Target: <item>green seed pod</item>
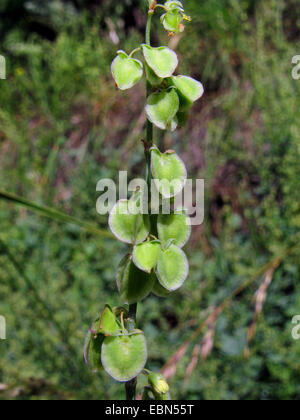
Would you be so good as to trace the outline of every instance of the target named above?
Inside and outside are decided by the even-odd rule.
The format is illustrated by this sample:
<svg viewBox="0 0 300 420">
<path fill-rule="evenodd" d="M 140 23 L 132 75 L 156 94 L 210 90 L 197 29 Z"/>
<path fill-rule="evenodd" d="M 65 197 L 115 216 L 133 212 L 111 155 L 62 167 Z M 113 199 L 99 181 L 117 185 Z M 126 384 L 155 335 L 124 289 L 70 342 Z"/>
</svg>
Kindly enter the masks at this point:
<svg viewBox="0 0 300 420">
<path fill-rule="evenodd" d="M 173 244 L 177 246 L 182 249 L 188 241 L 190 237 L 191 233 L 191 226 L 190 219 L 187 214 L 185 210 L 181 210 L 177 209 L 174 213 L 167 215 L 160 214 L 158 217 L 158 232 L 159 238 L 164 247 L 170 239 L 174 240 Z"/>
<path fill-rule="evenodd" d="M 160 394 L 154 393 L 155 397 L 155 400 L 158 401 L 158 400 L 161 401 L 169 401 L 171 400 L 171 396 L 169 392 L 165 394 Z"/>
<path fill-rule="evenodd" d="M 164 5 L 165 7 L 168 11 L 177 10 L 184 12 L 183 5 L 180 1 L 176 0 L 170 0 L 172 1 L 167 1 Z"/>
<path fill-rule="evenodd" d="M 156 271 L 159 282 L 163 287 L 170 291 L 174 291 L 178 289 L 182 286 L 186 279 L 188 275 L 189 270 L 189 266 L 187 258 L 184 252 L 179 248 L 172 244 L 167 249 L 163 249 L 158 260 L 157 269 Z"/>
<path fill-rule="evenodd" d="M 157 189 L 164 198 L 171 198 L 175 196 L 182 191 L 185 185 L 187 178 L 187 171 L 185 166 L 183 162 L 176 153 L 172 151 L 168 151 L 164 153 L 160 152 L 156 146 L 151 149 L 151 170 L 154 181 Z"/>
<path fill-rule="evenodd" d="M 102 369 L 101 356 L 101 348 L 104 340 L 104 336 L 100 334 L 101 335 L 95 335 L 90 331 L 89 331 L 86 337 L 84 347 L 84 356 L 85 362 L 89 367 L 92 372 L 96 373 L 101 371 Z"/>
<path fill-rule="evenodd" d="M 133 261 L 136 266 L 141 270 L 145 272 L 150 274 L 152 270 L 156 268 L 157 262 L 161 249 L 161 245 L 159 241 L 153 241 L 149 242 L 145 242 L 141 244 L 135 246 L 133 252 Z"/>
<path fill-rule="evenodd" d="M 196 101 L 202 97 L 204 93 L 204 88 L 202 84 L 196 80 L 191 77 L 179 75 L 181 76 L 173 76 L 171 79 L 173 84 L 179 92 L 179 96 L 182 96 L 181 95 L 186 99 L 187 103 L 192 103 Z"/>
<path fill-rule="evenodd" d="M 121 90 L 125 90 L 129 89 L 139 82 L 143 74 L 143 64 L 138 60 L 134 59 L 130 57 L 123 51 L 118 51 L 117 53 L 118 55 L 112 63 L 111 69 L 113 77 L 117 86 Z"/>
<path fill-rule="evenodd" d="M 167 394 L 169 391 L 169 386 L 166 380 L 162 374 L 158 373 L 150 372 L 147 378 L 148 378 L 148 383 L 155 393 L 160 394 Z"/>
<path fill-rule="evenodd" d="M 163 78 L 158 77 L 150 67 L 146 64 L 145 66 L 146 72 L 146 76 L 148 81 L 152 86 L 156 87 L 162 84 Z"/>
<path fill-rule="evenodd" d="M 131 214 L 129 207 L 129 200 L 120 200 L 113 208 L 110 213 L 109 220 L 109 225 L 112 232 L 116 237 L 120 241 L 130 244 L 137 244 L 142 242 L 146 239 L 149 234 L 150 230 L 150 220 L 148 215 L 138 214 Z"/>
<path fill-rule="evenodd" d="M 182 95 L 179 90 L 176 90 L 177 93 L 179 98 L 179 111 L 177 115 L 177 119 L 179 117 L 180 119 L 180 113 L 186 113 L 190 110 L 194 103 Z"/>
<path fill-rule="evenodd" d="M 154 48 L 144 44 L 142 46 L 143 53 L 146 61 L 149 66 L 159 78 L 166 78 L 171 76 L 174 72 L 178 65 L 178 59 L 176 53 L 167 47 L 162 47 Z"/>
<path fill-rule="evenodd" d="M 121 299 L 122 303 L 133 304 L 141 301 L 147 297 L 152 291 L 155 278 L 155 274 L 149 274 L 137 268 L 133 262 L 131 256 L 127 256 L 122 259 L 119 265 L 117 272 L 117 284 Z"/>
<path fill-rule="evenodd" d="M 165 29 L 166 30 L 170 32 L 177 33 L 183 32 L 182 31 L 182 24 L 181 26 L 182 19 L 182 15 L 175 9 L 176 10 L 172 10 L 165 14 L 161 16 L 161 21 Z"/>
<path fill-rule="evenodd" d="M 179 99 L 175 89 L 169 89 L 171 90 L 151 94 L 147 100 L 146 113 L 148 118 L 154 125 L 163 130 L 169 130 L 174 131 L 177 126 L 176 120 L 174 119 L 179 108 Z"/>
<path fill-rule="evenodd" d="M 106 337 L 103 343 L 101 357 L 103 367 L 108 374 L 118 382 L 126 382 L 136 377 L 144 369 L 147 359 L 147 349 L 145 335 L 138 333 L 140 334 L 129 335 L 125 335 L 117 337 Z"/>
<path fill-rule="evenodd" d="M 113 336 L 120 335 L 121 333 L 122 327 L 120 323 L 117 319 L 113 311 L 108 304 L 106 306 L 101 315 L 99 323 L 99 331 L 103 334 L 107 336 Z"/>
<path fill-rule="evenodd" d="M 157 278 L 156 277 L 152 291 L 152 293 L 158 297 L 163 298 L 167 298 L 170 296 L 171 292 L 163 287 L 159 282 Z"/>
</svg>

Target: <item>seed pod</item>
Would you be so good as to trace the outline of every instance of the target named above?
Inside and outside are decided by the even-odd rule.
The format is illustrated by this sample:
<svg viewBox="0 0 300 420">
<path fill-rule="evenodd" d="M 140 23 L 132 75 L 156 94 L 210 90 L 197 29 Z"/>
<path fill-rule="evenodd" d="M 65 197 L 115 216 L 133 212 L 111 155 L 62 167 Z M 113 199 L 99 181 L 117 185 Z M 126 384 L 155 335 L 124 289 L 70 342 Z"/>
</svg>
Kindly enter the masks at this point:
<svg viewBox="0 0 300 420">
<path fill-rule="evenodd" d="M 148 378 L 148 382 L 151 387 L 155 393 L 160 394 L 167 394 L 169 391 L 169 386 L 165 378 L 162 374 L 153 372 L 150 372 L 147 378 Z"/>
<path fill-rule="evenodd" d="M 96 373 L 101 371 L 102 369 L 101 356 L 101 348 L 104 340 L 104 336 L 100 334 L 98 335 L 94 335 L 90 330 L 87 334 L 85 341 L 84 348 L 84 358 L 87 365 L 88 365 L 92 372 Z"/>
<path fill-rule="evenodd" d="M 185 185 L 187 178 L 187 171 L 185 166 L 183 162 L 176 153 L 172 151 L 168 151 L 164 153 L 160 152 L 156 146 L 151 149 L 151 170 L 154 181 L 157 189 L 164 198 L 171 198 L 175 196 L 182 191 Z"/>
<path fill-rule="evenodd" d="M 133 252 L 133 261 L 136 266 L 141 270 L 145 272 L 150 274 L 153 269 L 156 268 L 157 262 L 161 249 L 161 245 L 159 241 L 153 241 L 149 242 L 145 242 L 141 244 L 135 246 Z"/>
<path fill-rule="evenodd" d="M 142 48 L 145 59 L 148 65 L 154 72 L 157 76 L 161 78 L 165 78 L 169 77 L 173 74 L 175 70 L 178 65 L 178 59 L 176 53 L 167 47 L 162 47 L 154 48 L 144 44 L 143 43 Z"/>
<path fill-rule="evenodd" d="M 150 231 L 150 221 L 148 215 L 140 214 L 131 214 L 129 206 L 129 200 L 120 200 L 113 208 L 110 213 L 109 220 L 109 225 L 112 232 L 120 241 L 130 244 L 137 244 L 143 242 L 147 237 Z"/>
<path fill-rule="evenodd" d="M 202 84 L 198 81 L 190 77 L 181 75 L 179 76 L 175 76 L 171 77 L 172 83 L 175 86 L 179 93 L 179 97 L 182 95 L 185 100 L 191 103 L 195 102 L 196 101 L 202 97 L 204 93 L 204 88 Z"/>
<path fill-rule="evenodd" d="M 117 337 L 109 337 L 105 338 L 102 347 L 101 359 L 105 371 L 117 381 L 122 382 L 126 382 L 136 377 L 144 368 L 147 360 L 147 348 L 144 334 L 138 333 L 139 334 L 125 335 Z"/>
<path fill-rule="evenodd" d="M 112 74 L 117 86 L 121 90 L 125 90 L 129 89 L 139 82 L 143 74 L 143 64 L 138 60 L 134 59 L 130 57 L 123 51 L 118 51 L 118 56 L 113 60 L 111 68 Z"/>
<path fill-rule="evenodd" d="M 146 74 L 147 79 L 150 84 L 155 87 L 159 86 L 162 83 L 163 79 L 157 76 L 151 68 L 146 64 L 145 66 Z"/>
<path fill-rule="evenodd" d="M 170 291 L 174 291 L 178 289 L 182 286 L 186 279 L 188 275 L 189 270 L 189 266 L 187 258 L 184 252 L 179 248 L 172 244 L 167 249 L 163 249 L 158 260 L 157 269 L 156 271 L 159 283 L 166 289 Z"/>
<path fill-rule="evenodd" d="M 169 130 L 174 131 L 177 126 L 176 120 L 174 119 L 179 108 L 179 99 L 175 89 L 171 89 L 166 91 L 154 93 L 149 96 L 147 100 L 146 113 L 148 118 L 154 125 L 163 130 Z"/>
<path fill-rule="evenodd" d="M 184 12 L 183 6 L 182 2 L 181 2 L 177 0 L 169 0 L 171 1 L 167 1 L 164 6 L 168 11 L 175 10 L 181 11 Z"/>
<path fill-rule="evenodd" d="M 113 336 L 120 335 L 122 328 L 121 324 L 120 323 L 117 319 L 113 311 L 109 305 L 106 305 L 106 306 L 101 315 L 99 323 L 99 331 L 103 334 L 107 336 Z"/>
<path fill-rule="evenodd" d="M 163 287 L 159 282 L 157 278 L 156 277 L 152 291 L 152 293 L 158 297 L 163 298 L 167 298 L 170 296 L 171 292 Z"/>
<path fill-rule="evenodd" d="M 175 241 L 173 243 L 180 248 L 183 248 L 188 241 L 190 237 L 191 231 L 191 226 L 190 219 L 187 214 L 185 210 L 178 209 L 173 213 L 166 215 L 160 214 L 158 217 L 158 232 L 159 238 L 164 247 L 171 238 Z"/>
<path fill-rule="evenodd" d="M 161 16 L 161 21 L 165 29 L 170 32 L 177 33 L 181 33 L 182 29 L 181 23 L 183 19 L 181 14 L 176 10 L 172 10 L 167 13 Z"/>
<path fill-rule="evenodd" d="M 122 303 L 133 304 L 141 301 L 147 297 L 151 293 L 153 286 L 155 278 L 155 274 L 149 274 L 137 268 L 133 262 L 130 255 L 123 258 L 119 265 L 117 272 L 117 284 L 121 299 Z"/>
</svg>

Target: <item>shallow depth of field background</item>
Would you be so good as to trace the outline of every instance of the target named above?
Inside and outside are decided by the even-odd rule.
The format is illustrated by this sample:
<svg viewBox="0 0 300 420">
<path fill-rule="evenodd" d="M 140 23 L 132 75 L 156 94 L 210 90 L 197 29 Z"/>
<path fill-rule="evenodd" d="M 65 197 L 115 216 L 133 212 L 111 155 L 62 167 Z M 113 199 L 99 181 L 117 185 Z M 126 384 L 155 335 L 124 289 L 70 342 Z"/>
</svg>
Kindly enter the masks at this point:
<svg viewBox="0 0 300 420">
<path fill-rule="evenodd" d="M 148 339 L 150 369 L 159 370 L 222 301 L 247 280 L 251 280 L 247 288 L 228 303 L 203 344 L 206 329 L 191 342 L 185 353 L 179 355 L 170 383 L 174 399 L 300 399 L 300 341 L 291 339 L 292 317 L 300 313 L 300 242 L 299 238 L 300 218 L 299 182 L 300 176 L 300 81 L 292 80 L 292 57 L 300 52 L 300 4 L 295 0 L 184 0 L 186 12 L 194 18 L 181 38 L 169 39 L 156 18 L 153 30 L 153 45 L 172 43 L 180 58 L 180 74 L 190 74 L 204 83 L 206 94 L 193 109 L 187 127 L 171 136 L 156 132 L 155 142 L 162 148 L 172 148 L 182 155 L 191 177 L 206 179 L 205 224 L 195 228 L 187 250 L 191 266 L 189 279 L 181 290 L 166 300 L 150 296 L 139 306 L 138 320 Z M 144 82 L 126 93 L 116 92 L 110 73 L 110 64 L 119 48 L 130 51 L 142 42 L 146 16 L 146 0 L 100 0 L 46 1 L 0 0 L 0 53 L 7 58 L 7 80 L 0 80 L 0 189 L 68 214 L 107 231 L 107 218 L 96 215 L 96 183 L 101 178 L 118 179 L 118 170 L 128 170 L 132 178 L 144 174 L 144 156 L 140 140 L 143 135 Z M 106 303 L 120 304 L 114 281 L 116 268 L 127 248 L 115 240 L 40 215 L 6 200 L 0 198 L 0 313 L 7 319 L 7 341 L 0 341 L 0 399 L 120 399 L 124 397 L 124 388 L 105 375 L 93 376 L 84 365 L 82 353 L 83 341 L 90 323 Z M 283 258 L 272 279 L 250 348 L 250 356 L 245 358 L 247 334 L 254 317 L 256 292 L 265 280 L 261 268 L 278 257 Z M 198 350 L 208 350 L 207 358 L 192 365 Z"/>
</svg>

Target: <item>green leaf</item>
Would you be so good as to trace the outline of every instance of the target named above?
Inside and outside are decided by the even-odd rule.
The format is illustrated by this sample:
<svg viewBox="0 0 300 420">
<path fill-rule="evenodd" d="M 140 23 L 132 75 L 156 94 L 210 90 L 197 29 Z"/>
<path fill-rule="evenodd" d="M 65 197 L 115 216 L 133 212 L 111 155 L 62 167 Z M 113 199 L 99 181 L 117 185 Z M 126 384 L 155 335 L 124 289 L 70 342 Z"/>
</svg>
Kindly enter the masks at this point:
<svg viewBox="0 0 300 420">
<path fill-rule="evenodd" d="M 176 53 L 167 47 L 162 47 L 154 48 L 144 44 L 142 47 L 143 53 L 146 61 L 149 66 L 154 72 L 157 76 L 161 78 L 165 78 L 169 77 L 173 74 L 175 70 L 178 65 L 178 59 Z"/>
<path fill-rule="evenodd" d="M 111 68 L 112 74 L 118 88 L 122 90 L 129 89 L 139 82 L 143 74 L 143 64 L 138 60 L 134 59 L 130 57 L 123 51 L 118 51 L 118 56 L 113 60 Z"/>
<path fill-rule="evenodd" d="M 151 68 L 146 64 L 145 66 L 146 72 L 146 76 L 148 81 L 152 86 L 156 87 L 160 85 L 162 83 L 163 79 L 157 76 Z"/>
<path fill-rule="evenodd" d="M 155 274 L 149 274 L 137 268 L 133 262 L 131 256 L 127 256 L 123 258 L 118 267 L 116 280 L 122 303 L 133 304 L 141 301 L 147 297 L 151 293 L 153 286 L 155 278 Z"/>
<path fill-rule="evenodd" d="M 133 261 L 136 266 L 141 270 L 147 273 L 151 273 L 151 272 L 156 266 L 159 255 L 161 248 L 160 241 L 153 241 L 151 242 L 145 242 L 141 244 L 135 246 L 133 253 Z"/>
<path fill-rule="evenodd" d="M 194 102 L 201 98 L 202 97 L 204 93 L 204 89 L 202 83 L 201 83 L 190 77 L 181 75 L 179 76 L 174 76 L 171 78 L 174 85 L 185 99 L 189 101 Z"/>
<path fill-rule="evenodd" d="M 110 213 L 109 220 L 109 225 L 112 232 L 116 237 L 119 240 L 125 243 L 132 244 L 137 244 L 143 242 L 147 237 L 150 231 L 150 220 L 148 215 L 138 214 L 131 214 L 129 207 L 129 200 L 120 200 L 113 208 Z"/>
<path fill-rule="evenodd" d="M 161 252 L 160 256 L 158 260 L 157 269 L 156 273 L 160 284 L 165 288 L 170 291 L 174 291 L 181 287 L 185 281 L 188 275 L 189 269 L 188 261 L 184 252 L 178 247 L 172 245 Z"/>
<path fill-rule="evenodd" d="M 154 284 L 152 291 L 153 294 L 157 296 L 162 298 L 166 298 L 170 296 L 171 292 L 163 287 L 156 278 Z"/>
<path fill-rule="evenodd" d="M 122 329 L 121 325 L 117 319 L 113 311 L 108 304 L 106 306 L 101 315 L 99 323 L 99 329 L 101 333 L 107 336 L 115 336 L 120 334 Z"/>
<path fill-rule="evenodd" d="M 101 356 L 101 348 L 104 340 L 104 336 L 102 335 L 96 335 L 89 331 L 86 337 L 84 347 L 84 358 L 87 365 L 88 365 L 92 372 L 96 373 L 101 371 L 102 369 Z"/>
<path fill-rule="evenodd" d="M 156 187 L 160 193 L 164 198 L 170 198 L 176 196 L 180 192 L 181 192 L 185 185 L 187 177 L 187 173 L 186 168 L 184 164 L 177 154 L 172 151 L 168 151 L 162 154 L 155 146 L 151 150 L 151 170 L 152 174 Z"/>
<path fill-rule="evenodd" d="M 175 89 L 172 89 L 167 91 L 154 93 L 150 95 L 147 101 L 146 109 L 146 113 L 148 118 L 154 125 L 163 130 L 167 130 L 168 129 L 172 131 L 176 130 L 177 124 L 174 119 L 179 108 L 179 99 Z"/>
<path fill-rule="evenodd" d="M 113 337 L 105 338 L 102 348 L 101 360 L 104 368 L 107 373 L 118 382 L 126 382 L 136 377 L 144 369 L 147 359 L 147 348 L 144 334 L 136 334 L 136 335 Z"/>
<path fill-rule="evenodd" d="M 160 214 L 158 217 L 158 236 L 164 247 L 170 239 L 174 240 L 173 244 L 177 246 L 182 249 L 188 241 L 190 237 L 191 231 L 191 226 L 190 219 L 185 210 L 177 210 L 173 213 L 166 215 Z"/>
</svg>

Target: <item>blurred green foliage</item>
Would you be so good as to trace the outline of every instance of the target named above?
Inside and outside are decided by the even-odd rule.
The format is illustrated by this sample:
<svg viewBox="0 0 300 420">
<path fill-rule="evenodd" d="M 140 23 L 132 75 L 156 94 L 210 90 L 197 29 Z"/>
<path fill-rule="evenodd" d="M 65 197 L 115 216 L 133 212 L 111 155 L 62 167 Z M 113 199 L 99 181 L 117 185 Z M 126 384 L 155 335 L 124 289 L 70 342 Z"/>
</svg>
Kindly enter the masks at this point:
<svg viewBox="0 0 300 420">
<path fill-rule="evenodd" d="M 150 297 L 138 308 L 139 327 L 145 330 L 149 348 L 149 369 L 158 370 L 196 329 L 214 307 L 265 264 L 296 244 L 300 226 L 299 181 L 300 177 L 300 82 L 291 78 L 291 58 L 300 51 L 300 16 L 296 0 L 271 0 L 267 2 L 252 0 L 185 0 L 185 10 L 194 18 L 176 48 L 184 63 L 180 69 L 202 80 L 206 88 L 205 98 L 192 113 L 187 127 L 173 137 L 157 135 L 157 142 L 182 154 L 192 177 L 206 180 L 206 214 L 204 226 L 195 228 L 188 251 L 191 262 L 191 274 L 183 289 L 166 300 Z M 128 170 L 131 176 L 141 175 L 144 168 L 142 148 L 140 142 L 143 119 L 141 112 L 145 97 L 142 83 L 128 95 L 115 92 L 110 73 L 110 63 L 119 47 L 129 51 L 142 41 L 145 22 L 145 2 L 129 0 L 125 2 L 107 1 L 46 2 L 2 1 L 1 6 L 1 53 L 7 57 L 7 81 L 0 80 L 0 188 L 65 212 L 107 229 L 107 219 L 96 215 L 96 186 L 98 179 L 110 177 L 117 180 L 118 170 Z M 0 342 L 0 384 L 0 398 L 23 399 L 117 399 L 125 397 L 123 387 L 103 375 L 93 376 L 83 363 L 82 349 L 86 329 L 105 303 L 119 304 L 114 278 L 117 265 L 126 249 L 115 240 L 89 234 L 72 225 L 58 224 L 1 200 L 0 205 L 0 314 L 7 318 L 7 340 Z M 247 332 L 253 318 L 253 297 L 262 280 L 261 275 L 223 311 L 216 323 L 214 349 L 206 360 L 197 365 L 185 387 L 182 382 L 195 345 L 201 343 L 202 336 L 198 336 L 178 363 L 176 374 L 170 382 L 174 398 L 197 399 L 298 399 L 300 395 L 300 342 L 291 339 L 292 317 L 300 312 L 299 256 L 296 251 L 282 261 L 269 288 L 248 359 L 244 358 Z M 156 23 L 153 41 L 171 42 Z"/>
</svg>

